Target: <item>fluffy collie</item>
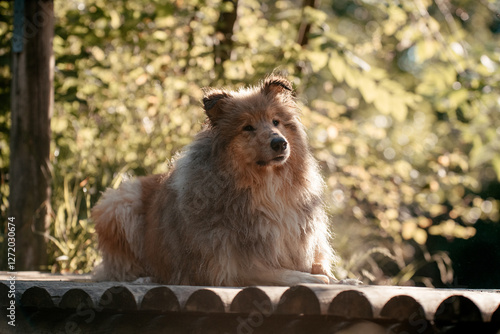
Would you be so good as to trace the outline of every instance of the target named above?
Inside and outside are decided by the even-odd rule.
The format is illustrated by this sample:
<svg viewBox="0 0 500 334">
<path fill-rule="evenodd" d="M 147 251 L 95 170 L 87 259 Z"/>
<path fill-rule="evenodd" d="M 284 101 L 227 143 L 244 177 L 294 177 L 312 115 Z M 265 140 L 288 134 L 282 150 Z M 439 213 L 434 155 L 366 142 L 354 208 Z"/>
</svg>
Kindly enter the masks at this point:
<svg viewBox="0 0 500 334">
<path fill-rule="evenodd" d="M 206 89 L 203 101 L 204 109 L 208 118 L 202 130 L 174 163 L 172 168 L 167 174 L 144 177 L 123 183 L 118 189 L 108 189 L 92 211 L 103 261 L 96 271 L 97 279 L 104 280 L 130 281 L 145 277 L 164 284 L 230 286 L 263 285 L 293 285 L 301 283 L 318 283 L 327 284 L 337 282 L 330 271 L 336 257 L 329 243 L 328 221 L 321 198 L 323 184 L 317 165 L 308 147 L 305 130 L 301 123 L 291 83 L 283 77 L 272 74 L 256 86 L 234 91 L 223 89 Z"/>
</svg>

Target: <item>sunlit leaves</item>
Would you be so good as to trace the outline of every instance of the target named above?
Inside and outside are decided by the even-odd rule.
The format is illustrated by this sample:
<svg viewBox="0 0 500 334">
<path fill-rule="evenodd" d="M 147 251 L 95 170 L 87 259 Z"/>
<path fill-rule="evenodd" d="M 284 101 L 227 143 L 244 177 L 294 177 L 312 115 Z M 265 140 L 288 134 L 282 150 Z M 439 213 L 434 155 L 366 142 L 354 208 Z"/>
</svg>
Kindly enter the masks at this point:
<svg viewBox="0 0 500 334">
<path fill-rule="evenodd" d="M 388 78 L 388 74 L 382 69 L 374 69 L 372 72 L 372 67 L 365 63 L 361 59 L 352 56 L 344 57 L 340 56 L 336 51 L 329 52 L 328 68 L 331 74 L 340 83 L 345 82 L 350 88 L 358 90 L 366 103 L 373 104 L 375 108 L 384 114 L 391 114 L 395 120 L 402 122 L 406 120 L 409 108 L 413 107 L 421 98 L 407 91 L 398 83 Z M 326 60 L 326 53 L 322 56 L 317 55 L 317 53 L 310 53 L 309 58 L 311 65 L 313 71 L 317 72 L 322 69 Z"/>
<path fill-rule="evenodd" d="M 390 36 L 397 32 L 397 31 L 407 23 L 408 17 L 407 12 L 398 6 L 394 4 L 389 4 L 386 14 L 388 18 L 384 23 L 383 28 L 384 26 L 384 34 Z"/>
<path fill-rule="evenodd" d="M 338 82 L 343 82 L 347 71 L 347 65 L 345 61 L 337 52 L 333 51 L 330 55 L 330 58 L 328 64 L 329 69 L 331 73 Z"/>
<path fill-rule="evenodd" d="M 418 244 L 423 245 L 426 243 L 427 239 L 427 231 L 419 227 L 416 221 L 414 220 L 408 220 L 410 221 L 403 222 L 402 227 L 401 234 L 402 232 L 402 237 L 406 240 L 415 240 Z"/>
<path fill-rule="evenodd" d="M 328 62 L 329 56 L 328 58 L 328 53 L 319 51 L 310 51 L 306 53 L 306 56 L 310 62 L 311 63 L 312 69 L 314 72 L 318 72 L 326 66 Z"/>
<path fill-rule="evenodd" d="M 448 238 L 458 238 L 467 239 L 474 236 L 476 233 L 476 229 L 473 227 L 466 227 L 459 225 L 453 220 L 448 220 L 437 225 L 431 226 L 429 229 L 429 234 L 435 235 L 439 235 L 444 236 Z"/>
</svg>

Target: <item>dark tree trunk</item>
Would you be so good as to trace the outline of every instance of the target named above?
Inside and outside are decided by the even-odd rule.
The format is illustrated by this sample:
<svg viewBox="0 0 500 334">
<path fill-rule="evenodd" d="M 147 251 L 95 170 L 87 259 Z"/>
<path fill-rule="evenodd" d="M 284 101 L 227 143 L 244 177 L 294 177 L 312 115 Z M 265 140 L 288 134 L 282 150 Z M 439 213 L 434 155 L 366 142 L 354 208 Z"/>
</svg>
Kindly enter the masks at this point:
<svg viewBox="0 0 500 334">
<path fill-rule="evenodd" d="M 311 26 L 312 25 L 308 22 L 302 22 L 299 28 L 298 34 L 297 43 L 302 46 L 306 46 L 308 44 L 309 34 Z M 308 7 L 314 8 L 318 8 L 319 2 L 319 0 L 303 0 L 303 10 Z"/>
<path fill-rule="evenodd" d="M 51 193 L 50 142 L 51 137 L 50 124 L 53 105 L 53 69 L 54 63 L 52 47 L 54 27 L 54 15 L 53 0 L 26 0 L 25 5 L 23 40 L 23 51 L 13 53 L 12 74 L 12 112 L 10 170 L 10 180 L 9 217 L 14 217 L 16 226 L 16 270 L 42 270 L 47 268 L 47 244 L 44 235 L 49 227 L 51 213 L 50 198 Z M 22 38 L 18 35 L 14 38 Z"/>
<path fill-rule="evenodd" d="M 237 18 L 237 12 L 238 0 L 223 0 L 221 4 L 221 12 L 216 27 L 215 35 L 214 52 L 215 70 L 219 79 L 223 74 L 223 63 L 230 58 L 230 56 L 233 46 L 233 42 L 232 38 L 234 25 Z"/>
</svg>

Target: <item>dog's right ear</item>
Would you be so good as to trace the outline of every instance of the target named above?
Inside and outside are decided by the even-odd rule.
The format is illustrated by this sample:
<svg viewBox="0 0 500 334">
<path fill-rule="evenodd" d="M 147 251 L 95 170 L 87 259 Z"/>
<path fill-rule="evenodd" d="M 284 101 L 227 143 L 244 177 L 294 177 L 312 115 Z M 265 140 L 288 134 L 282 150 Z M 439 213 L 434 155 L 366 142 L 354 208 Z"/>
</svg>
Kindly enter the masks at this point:
<svg viewBox="0 0 500 334">
<path fill-rule="evenodd" d="M 203 99 L 203 103 L 205 112 L 209 119 L 212 125 L 215 125 L 217 121 L 223 113 L 223 105 L 225 100 L 231 97 L 229 93 L 225 91 L 216 89 L 208 89 L 204 90 L 205 95 Z"/>
<path fill-rule="evenodd" d="M 265 79 L 262 84 L 262 91 L 267 95 L 272 95 L 274 96 L 282 94 L 291 96 L 295 96 L 291 82 L 283 76 L 276 74 L 272 74 Z"/>
</svg>

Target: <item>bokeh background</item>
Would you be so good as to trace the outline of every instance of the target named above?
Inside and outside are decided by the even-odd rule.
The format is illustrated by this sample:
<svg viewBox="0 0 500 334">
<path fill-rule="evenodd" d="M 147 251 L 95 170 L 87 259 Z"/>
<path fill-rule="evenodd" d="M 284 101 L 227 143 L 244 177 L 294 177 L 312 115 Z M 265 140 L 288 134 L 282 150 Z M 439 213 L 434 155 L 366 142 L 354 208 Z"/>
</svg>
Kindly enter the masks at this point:
<svg viewBox="0 0 500 334">
<path fill-rule="evenodd" d="M 200 104 L 203 86 L 238 87 L 255 83 L 276 69 L 287 73 L 295 88 L 312 149 L 321 166 L 326 185 L 325 198 L 335 236 L 332 242 L 342 258 L 337 274 L 341 277 L 356 277 L 367 283 L 447 287 L 500 288 L 500 227 L 499 222 L 500 175 L 500 3 L 492 0 L 373 0 L 298 1 L 213 0 L 139 1 L 72 0 L 55 2 L 56 26 L 53 44 L 55 60 L 55 103 L 52 121 L 52 216 L 49 245 L 50 259 L 48 269 L 54 272 L 88 273 L 99 258 L 90 210 L 106 187 L 117 187 L 124 178 L 167 171 L 172 158 L 200 129 L 205 117 Z M 4 233 L 7 220 L 9 184 L 10 75 L 13 1 L 0 1 L 0 233 Z"/>
</svg>

